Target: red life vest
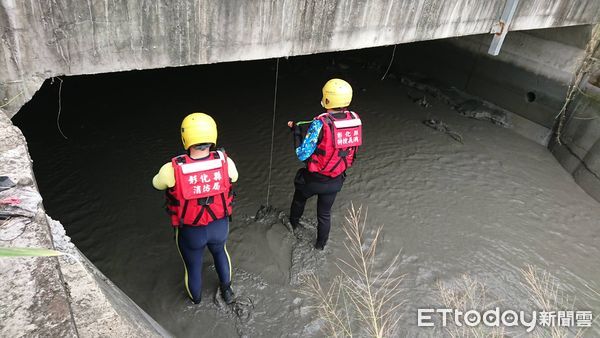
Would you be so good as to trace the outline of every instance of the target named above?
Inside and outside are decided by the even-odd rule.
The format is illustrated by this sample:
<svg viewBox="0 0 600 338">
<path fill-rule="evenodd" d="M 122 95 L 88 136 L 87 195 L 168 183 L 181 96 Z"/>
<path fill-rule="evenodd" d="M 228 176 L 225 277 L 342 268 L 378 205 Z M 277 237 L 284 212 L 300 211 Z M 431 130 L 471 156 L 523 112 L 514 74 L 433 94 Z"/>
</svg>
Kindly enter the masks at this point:
<svg viewBox="0 0 600 338">
<path fill-rule="evenodd" d="M 362 123 L 358 115 L 352 111 L 344 110 L 345 118 L 337 119 L 330 113 L 325 113 L 316 117 L 315 120 L 320 120 L 323 124 L 322 129 L 321 140 L 313 153 L 309 158 L 307 164 L 307 168 L 309 172 L 313 172 L 330 177 L 336 177 L 352 166 L 357 149 L 362 143 Z"/>
<path fill-rule="evenodd" d="M 175 176 L 175 186 L 166 190 L 167 204 L 167 210 L 171 217 L 172 224 L 175 228 L 183 225 L 194 226 L 205 226 L 215 220 L 231 215 L 232 209 L 233 194 L 231 190 L 231 183 L 228 173 L 228 166 L 227 157 L 224 151 L 212 151 L 208 157 L 200 160 L 195 160 L 186 155 L 177 156 L 171 160 Z"/>
</svg>

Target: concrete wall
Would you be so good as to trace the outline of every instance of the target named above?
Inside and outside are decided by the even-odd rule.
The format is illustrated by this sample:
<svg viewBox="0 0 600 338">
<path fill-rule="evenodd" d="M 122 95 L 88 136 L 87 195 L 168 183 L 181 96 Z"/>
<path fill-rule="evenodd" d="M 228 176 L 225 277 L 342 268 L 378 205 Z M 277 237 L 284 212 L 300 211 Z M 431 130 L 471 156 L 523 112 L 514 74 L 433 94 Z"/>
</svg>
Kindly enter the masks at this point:
<svg viewBox="0 0 600 338">
<path fill-rule="evenodd" d="M 555 140 L 551 143 L 550 148 L 555 156 L 567 171 L 571 173 L 579 185 L 594 198 L 600 201 L 600 89 L 597 80 L 600 72 L 597 72 L 594 77 L 596 81 L 585 81 L 582 87 L 583 94 L 579 94 L 569 107 L 568 114 L 568 120 L 564 127 L 561 137 L 562 145 Z"/>
<path fill-rule="evenodd" d="M 34 1 L 0 0 L 0 24 L 2 28 L 2 52 L 0 58 L 0 104 L 12 116 L 28 101 L 46 78 L 64 74 L 83 74 L 276 57 L 360 48 L 489 32 L 492 25 L 500 16 L 506 0 L 473 1 L 469 0 L 363 0 L 280 0 L 216 0 L 194 1 L 96 0 L 76 1 L 72 0 Z M 596 0 L 530 0 L 520 2 L 511 29 L 515 30 L 574 25 L 600 21 L 600 3 Z"/>
<path fill-rule="evenodd" d="M 591 25 L 522 32 L 512 32 L 508 34 L 499 56 L 494 57 L 487 54 L 489 43 L 489 36 L 485 35 L 470 36 L 440 41 L 423 42 L 415 45 L 401 46 L 397 52 L 396 70 L 402 73 L 416 72 L 489 101 L 507 110 L 518 114 L 547 128 L 553 128 L 554 118 L 562 105 L 568 83 L 584 51 L 585 45 L 590 35 Z"/>
<path fill-rule="evenodd" d="M 590 37 L 591 25 L 556 29 L 550 29 L 511 33 L 507 38 L 500 55 L 496 57 L 487 56 L 482 53 L 487 43 L 478 37 L 467 37 L 463 39 L 453 39 L 453 44 L 474 53 L 473 66 L 464 88 L 474 95 L 490 98 L 494 102 L 535 122 L 548 128 L 552 128 L 555 116 L 563 103 L 567 87 L 583 55 L 586 44 Z"/>
</svg>

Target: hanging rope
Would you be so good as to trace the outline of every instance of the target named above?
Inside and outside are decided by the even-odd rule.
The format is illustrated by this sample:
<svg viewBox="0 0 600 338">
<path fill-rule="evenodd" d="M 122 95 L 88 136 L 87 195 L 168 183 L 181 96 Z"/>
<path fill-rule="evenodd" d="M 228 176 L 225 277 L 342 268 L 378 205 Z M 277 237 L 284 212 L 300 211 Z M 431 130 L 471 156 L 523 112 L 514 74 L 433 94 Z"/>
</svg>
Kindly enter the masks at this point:
<svg viewBox="0 0 600 338">
<path fill-rule="evenodd" d="M 0 104 L 0 108 L 3 108 L 9 105 L 10 104 L 24 93 L 22 90 L 21 92 L 9 100 L 5 103 L 1 105 Z"/>
<path fill-rule="evenodd" d="M 59 122 L 61 111 L 62 106 L 61 100 L 61 96 L 63 80 L 59 77 L 55 77 L 60 81 L 59 85 L 58 98 L 58 112 L 56 120 L 56 122 L 58 130 L 64 139 L 68 140 L 68 138 L 63 132 L 60 126 L 60 120 Z M 52 82 L 53 84 L 54 79 L 53 77 Z"/>
<path fill-rule="evenodd" d="M 390 62 L 384 74 L 381 79 L 382 82 L 386 77 L 393 63 L 395 55 L 395 53 L 397 45 L 394 45 L 394 46 Z"/>
<path fill-rule="evenodd" d="M 279 62 L 279 58 L 277 58 L 276 61 L 275 84 L 274 89 L 273 112 L 272 120 L 271 143 L 270 151 L 269 170 L 268 178 L 267 183 L 267 188 L 266 205 L 269 205 L 270 194 L 271 182 L 272 170 L 272 166 L 274 146 L 275 125 L 276 117 L 277 94 L 278 86 L 278 82 Z"/>
</svg>

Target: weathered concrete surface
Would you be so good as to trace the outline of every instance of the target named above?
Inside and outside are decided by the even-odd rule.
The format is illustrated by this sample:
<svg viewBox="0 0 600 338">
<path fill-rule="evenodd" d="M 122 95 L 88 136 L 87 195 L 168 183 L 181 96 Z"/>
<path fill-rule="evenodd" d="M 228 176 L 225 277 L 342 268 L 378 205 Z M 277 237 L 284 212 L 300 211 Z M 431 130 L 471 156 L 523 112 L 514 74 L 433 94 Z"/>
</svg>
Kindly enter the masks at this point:
<svg viewBox="0 0 600 338">
<path fill-rule="evenodd" d="M 561 136 L 562 145 L 554 139 L 550 146 L 550 148 L 555 156 L 567 171 L 572 174 L 576 181 L 583 189 L 600 202 L 600 89 L 597 82 L 593 81 L 595 85 L 585 80 L 582 90 L 584 94 L 579 94 L 571 105 L 571 109 L 568 113 L 569 117 Z"/>
<path fill-rule="evenodd" d="M 2 280 L 0 284 L 0 336 L 43 336 L 68 337 L 77 335 L 77 329 L 72 319 L 68 293 L 63 284 L 58 259 L 54 257 L 43 257 L 41 258 L 0 258 L 0 273 Z M 13 182 L 21 182 L 21 186 L 32 188 L 34 184 L 31 174 L 29 157 L 24 137 L 4 114 L 0 114 L 0 171 L 1 175 L 9 176 Z M 0 245 L 6 247 L 30 247 L 53 248 L 52 241 L 43 210 L 40 206 L 32 219 L 17 217 L 0 222 Z M 36 201 L 40 205 L 41 197 Z"/>
<path fill-rule="evenodd" d="M 586 44 L 590 37 L 591 25 L 526 32 L 513 32 L 507 37 L 501 54 L 497 57 L 492 57 L 485 54 L 487 42 L 480 37 L 467 37 L 460 39 L 453 39 L 452 43 L 461 48 L 473 52 L 475 58 L 469 66 L 469 78 L 465 84 L 466 90 L 477 96 L 488 97 L 508 110 L 516 112 L 529 119 L 548 128 L 552 128 L 556 114 L 561 108 L 567 87 L 584 53 Z M 528 99 L 528 95 L 535 96 Z"/>
<path fill-rule="evenodd" d="M 0 257 L 0 277 L 3 281 L 0 285 L 0 336 L 7 337 L 35 336 L 52 337 L 98 337 L 150 337 L 169 336 L 166 332 L 95 268 L 70 242 L 60 223 L 48 219 L 41 204 L 42 200 L 35 185 L 26 142 L 19 129 L 13 126 L 7 115 L 0 110 L 0 175 L 8 176 L 30 195 L 15 194 L 24 204 L 26 200 L 32 201 L 34 217 L 18 216 L 0 222 L 0 247 L 31 247 L 57 249 L 70 256 L 31 258 L 12 258 Z"/>
<path fill-rule="evenodd" d="M 586 43 L 590 36 L 591 25 L 522 32 L 511 32 L 507 36 L 499 56 L 494 57 L 486 54 L 489 36 L 481 35 L 444 40 L 423 42 L 412 46 L 400 46 L 397 52 L 398 60 L 395 64 L 395 68 L 402 73 L 416 72 L 438 80 L 491 102 L 549 129 L 553 127 L 555 117 L 562 105 L 568 84 L 579 60 L 583 55 Z M 409 69 L 404 66 L 403 59 L 409 61 L 405 64 L 418 65 Z"/>
<path fill-rule="evenodd" d="M 487 33 L 501 14 L 506 0 L 473 1 L 467 0 L 374 0 L 368 1 L 339 0 L 271 1 L 267 0 L 147 1 L 143 0 L 31 1 L 1 0 L 0 5 L 0 23 L 2 27 L 2 52 L 0 56 L 0 98 L 11 117 L 38 89 L 45 78 L 65 74 L 82 74 L 266 58 L 353 49 L 474 34 Z M 518 30 L 575 25 L 600 22 L 600 2 L 593 0 L 522 0 L 509 29 Z"/>
</svg>

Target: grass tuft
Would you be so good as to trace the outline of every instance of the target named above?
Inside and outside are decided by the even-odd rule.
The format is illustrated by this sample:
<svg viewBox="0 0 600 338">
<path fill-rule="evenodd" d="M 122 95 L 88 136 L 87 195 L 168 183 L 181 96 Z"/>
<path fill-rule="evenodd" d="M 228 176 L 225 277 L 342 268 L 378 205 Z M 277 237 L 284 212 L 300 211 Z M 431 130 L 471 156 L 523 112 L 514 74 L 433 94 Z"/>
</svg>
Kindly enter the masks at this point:
<svg viewBox="0 0 600 338">
<path fill-rule="evenodd" d="M 368 239 L 367 233 L 371 228 L 367 223 L 367 211 L 363 212 L 362 206 L 356 208 L 352 204 L 345 219 L 344 231 L 348 240 L 344 244 L 349 256 L 345 259 L 339 259 L 336 265 L 341 273 L 334 278 L 329 287 L 325 288 L 317 276 L 313 274 L 303 279 L 303 286 L 300 292 L 314 302 L 312 307 L 325 322 L 325 333 L 332 337 L 351 337 L 355 336 L 384 337 L 392 337 L 397 335 L 397 325 L 400 318 L 397 309 L 404 304 L 398 299 L 402 291 L 400 284 L 403 276 L 398 274 L 398 267 L 399 253 L 382 271 L 375 271 L 377 246 L 380 241 L 383 226 L 376 228 L 372 239 Z"/>
</svg>

